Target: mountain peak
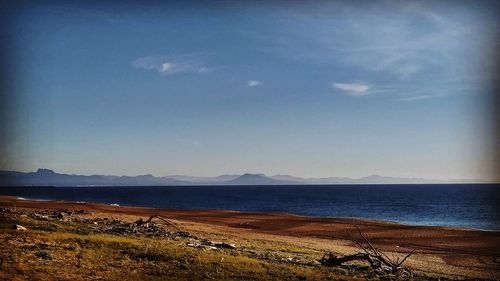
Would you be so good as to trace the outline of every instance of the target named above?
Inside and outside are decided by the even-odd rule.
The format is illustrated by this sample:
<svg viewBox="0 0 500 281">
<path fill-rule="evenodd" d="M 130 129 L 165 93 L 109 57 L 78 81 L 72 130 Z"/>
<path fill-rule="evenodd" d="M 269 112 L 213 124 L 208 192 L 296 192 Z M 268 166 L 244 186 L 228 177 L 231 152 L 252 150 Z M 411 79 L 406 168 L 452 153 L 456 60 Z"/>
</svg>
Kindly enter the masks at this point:
<svg viewBox="0 0 500 281">
<path fill-rule="evenodd" d="M 38 174 L 57 174 L 52 170 L 50 169 L 40 168 L 35 172 Z"/>
<path fill-rule="evenodd" d="M 226 182 L 226 184 L 237 185 L 271 185 L 286 184 L 287 182 L 279 180 L 274 179 L 266 176 L 263 174 L 256 174 L 246 173 L 232 180 Z"/>
<path fill-rule="evenodd" d="M 309 184 L 399 184 L 432 183 L 469 183 L 492 182 L 494 181 L 468 180 L 431 180 L 420 178 L 407 178 L 382 176 L 376 174 L 360 178 L 335 177 L 325 178 L 303 178 L 286 175 L 276 175 L 271 177 L 261 174 L 245 173 L 241 175 L 225 175 L 214 177 L 166 176 L 168 177 L 156 177 L 150 174 L 135 176 L 116 176 L 94 175 L 89 176 L 81 175 L 58 173 L 50 169 L 40 168 L 35 172 L 0 171 L 0 186 L 108 186 L 132 186 L 195 185 L 286 185 Z"/>
<path fill-rule="evenodd" d="M 243 177 L 266 177 L 262 174 L 258 174 L 246 173 L 242 175 L 241 174 L 240 178 Z"/>
<path fill-rule="evenodd" d="M 376 174 L 372 174 L 372 175 L 361 178 L 364 179 L 375 179 L 390 178 L 388 177 L 384 177 Z"/>
</svg>

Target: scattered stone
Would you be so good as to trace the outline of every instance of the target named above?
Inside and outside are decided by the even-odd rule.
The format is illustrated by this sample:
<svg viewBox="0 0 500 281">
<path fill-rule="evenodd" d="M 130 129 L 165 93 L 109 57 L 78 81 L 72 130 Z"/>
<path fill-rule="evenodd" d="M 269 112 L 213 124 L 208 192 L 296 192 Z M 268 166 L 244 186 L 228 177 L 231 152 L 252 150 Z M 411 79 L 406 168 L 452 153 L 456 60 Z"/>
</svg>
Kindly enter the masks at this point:
<svg viewBox="0 0 500 281">
<path fill-rule="evenodd" d="M 236 249 L 236 247 L 234 244 L 230 244 L 223 242 L 214 242 L 205 239 L 200 241 L 190 242 L 186 244 L 188 247 L 201 248 L 212 250 L 221 249 Z"/>
<path fill-rule="evenodd" d="M 231 249 L 236 249 L 236 245 L 235 244 L 231 244 L 222 242 L 220 243 L 214 243 L 214 246 L 218 248 Z"/>
<path fill-rule="evenodd" d="M 38 251 L 36 254 L 37 257 L 47 260 L 52 260 L 52 258 L 48 252 L 44 250 L 40 250 L 42 251 Z"/>
<path fill-rule="evenodd" d="M 178 237 L 182 237 L 187 238 L 192 237 L 191 234 L 185 231 L 179 231 L 174 234 Z"/>
<path fill-rule="evenodd" d="M 14 230 L 19 231 L 27 231 L 27 228 L 23 226 L 15 224 L 13 227 Z"/>
<path fill-rule="evenodd" d="M 236 249 L 236 245 L 235 244 L 231 244 L 223 242 L 215 242 L 208 240 L 204 239 L 206 240 L 202 240 L 201 243 L 206 246 L 208 246 L 225 249 Z"/>
<path fill-rule="evenodd" d="M 32 216 L 34 218 L 40 220 L 48 221 L 49 220 L 49 216 L 36 213 L 33 213 Z"/>
<path fill-rule="evenodd" d="M 188 243 L 186 244 L 188 247 L 192 247 L 197 248 L 201 247 L 201 244 L 197 243 Z"/>
<path fill-rule="evenodd" d="M 252 249 L 243 249 L 243 251 L 254 255 L 258 254 L 257 251 L 256 251 Z"/>
<path fill-rule="evenodd" d="M 131 223 L 116 219 L 104 218 L 80 218 L 76 217 L 69 220 L 71 222 L 83 223 L 91 225 L 88 228 L 89 233 L 103 233 L 115 235 L 127 236 L 131 235 L 135 236 L 150 237 L 158 238 L 163 237 L 173 238 L 180 237 L 189 237 L 193 238 L 193 236 L 186 232 L 182 231 L 173 231 L 166 229 L 159 224 L 151 221 L 147 222 L 141 219 Z"/>
</svg>

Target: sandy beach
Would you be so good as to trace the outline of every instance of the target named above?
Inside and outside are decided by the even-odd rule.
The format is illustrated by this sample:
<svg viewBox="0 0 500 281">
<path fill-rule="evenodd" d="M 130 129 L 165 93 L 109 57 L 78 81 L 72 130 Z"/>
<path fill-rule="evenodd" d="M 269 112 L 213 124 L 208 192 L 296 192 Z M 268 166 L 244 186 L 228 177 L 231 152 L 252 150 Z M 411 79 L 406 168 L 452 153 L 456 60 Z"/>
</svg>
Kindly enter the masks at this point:
<svg viewBox="0 0 500 281">
<path fill-rule="evenodd" d="M 418 275 L 428 277 L 459 279 L 475 278 L 494 279 L 498 278 L 500 261 L 500 232 L 444 227 L 428 227 L 404 225 L 393 223 L 352 219 L 318 218 L 276 213 L 250 213 L 231 211 L 209 210 L 185 210 L 116 206 L 101 204 L 27 200 L 3 195 L 0 199 L 0 208 L 27 212 L 24 217 L 36 212 L 51 210 L 85 210 L 80 216 L 87 218 L 107 218 L 125 221 L 134 221 L 140 218 L 145 219 L 154 214 L 167 218 L 180 228 L 208 239 L 231 242 L 239 246 L 254 242 L 275 245 L 285 245 L 302 249 L 300 256 L 313 261 L 326 252 L 333 252 L 340 255 L 353 254 L 361 250 L 346 237 L 350 233 L 354 233 L 356 225 L 375 247 L 390 255 L 401 256 L 411 251 L 415 252 L 404 264 Z M 8 226 L 4 226 L 1 231 L 5 240 L 9 235 Z M 284 252 L 293 260 L 296 251 Z M 6 220 L 10 219 L 8 214 L 4 214 Z M 259 252 L 266 249 L 257 247 Z M 3 269 L 7 266 L 4 258 Z M 2 255 L 7 254 L 3 250 Z"/>
</svg>

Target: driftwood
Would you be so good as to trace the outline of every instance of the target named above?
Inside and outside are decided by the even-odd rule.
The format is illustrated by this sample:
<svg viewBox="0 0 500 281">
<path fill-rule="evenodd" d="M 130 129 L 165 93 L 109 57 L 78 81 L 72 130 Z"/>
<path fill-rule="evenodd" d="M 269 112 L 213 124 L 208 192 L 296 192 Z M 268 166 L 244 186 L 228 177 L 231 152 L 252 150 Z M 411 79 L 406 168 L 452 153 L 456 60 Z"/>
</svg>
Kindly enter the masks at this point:
<svg viewBox="0 0 500 281">
<path fill-rule="evenodd" d="M 344 263 L 357 260 L 364 260 L 370 263 L 370 264 L 374 263 L 370 256 L 364 253 L 359 253 L 351 255 L 345 256 L 337 256 L 330 252 L 324 255 L 320 261 L 322 265 L 329 266 L 338 266 L 343 264 Z"/>
<path fill-rule="evenodd" d="M 192 237 L 192 235 L 188 232 L 181 229 L 172 222 L 169 220 L 157 214 L 153 214 L 155 215 L 151 215 L 145 222 L 142 218 L 137 221 L 136 222 L 137 225 L 141 225 L 146 224 L 150 222 L 155 218 L 160 220 L 167 225 L 177 230 L 177 234 L 180 236 L 188 237 Z"/>
<path fill-rule="evenodd" d="M 358 226 L 355 226 L 359 237 L 348 233 L 348 239 L 355 243 L 363 252 L 345 256 L 337 256 L 332 253 L 327 253 L 318 261 L 325 266 L 338 266 L 351 261 L 365 261 L 369 263 L 372 268 L 386 270 L 396 274 L 406 274 L 412 276 L 412 272 L 402 264 L 414 253 L 414 250 L 410 251 L 404 258 L 400 259 L 399 257 L 391 258 L 381 251 L 375 248 L 369 240 L 362 233 Z"/>
</svg>

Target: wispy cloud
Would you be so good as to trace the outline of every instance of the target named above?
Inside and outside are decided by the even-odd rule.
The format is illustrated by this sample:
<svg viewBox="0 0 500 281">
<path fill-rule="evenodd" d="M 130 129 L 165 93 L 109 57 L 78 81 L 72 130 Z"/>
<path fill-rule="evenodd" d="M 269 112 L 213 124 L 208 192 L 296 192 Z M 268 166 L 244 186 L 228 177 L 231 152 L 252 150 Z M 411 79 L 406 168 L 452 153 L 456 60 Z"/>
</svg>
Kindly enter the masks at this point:
<svg viewBox="0 0 500 281">
<path fill-rule="evenodd" d="M 248 80 L 246 84 L 247 87 L 257 87 L 262 85 L 262 82 L 257 80 Z"/>
<path fill-rule="evenodd" d="M 444 92 L 429 92 L 431 93 L 413 95 L 411 96 L 399 99 L 401 101 L 409 102 L 416 101 L 424 100 L 442 97 L 447 96 L 448 94 Z"/>
<path fill-rule="evenodd" d="M 265 43 L 260 50 L 264 52 L 270 52 L 295 63 L 306 64 L 344 73 L 338 79 L 349 79 L 349 74 L 375 82 L 378 88 L 363 90 L 351 90 L 333 86 L 344 94 L 357 95 L 375 94 L 396 99 L 420 100 L 441 97 L 428 93 L 437 88 L 449 90 L 445 97 L 456 96 L 459 88 L 466 84 L 468 93 L 477 93 L 482 84 L 479 80 L 489 76 L 495 60 L 484 59 L 495 57 L 495 46 L 492 42 L 498 28 L 491 13 L 482 13 L 480 8 L 473 10 L 462 4 L 448 6 L 426 1 L 379 1 L 375 4 L 348 4 L 342 0 L 309 6 L 301 9 L 291 7 L 281 10 L 278 23 L 281 28 L 266 30 L 257 34 L 249 33 L 255 40 Z M 418 90 L 427 92 L 417 94 Z"/>
<path fill-rule="evenodd" d="M 168 56 L 147 56 L 135 59 L 132 63 L 132 67 L 133 66 L 140 69 L 149 70 L 153 70 L 157 72 L 162 75 L 170 75 L 186 73 L 199 74 L 210 72 L 212 69 L 206 66 L 205 62 L 207 55 L 205 54 L 188 54 L 190 55 Z"/>
<path fill-rule="evenodd" d="M 333 82 L 332 85 L 335 89 L 341 90 L 344 94 L 351 96 L 365 96 L 370 94 L 370 92 L 371 86 L 367 84 L 359 82 L 349 83 L 341 83 Z"/>
<path fill-rule="evenodd" d="M 473 33 L 474 28 L 478 28 L 477 23 L 464 11 L 457 12 L 458 16 L 434 7 L 430 4 L 415 2 L 394 3 L 390 2 L 382 2 L 380 6 L 368 5 L 362 9 L 356 5 L 335 2 L 327 5 L 318 5 L 322 9 L 301 11 L 284 11 L 283 22 L 294 28 L 275 35 L 274 44 L 269 50 L 277 52 L 290 58 L 319 63 L 339 62 L 354 67 L 370 71 L 387 73 L 402 79 L 411 77 L 431 69 L 445 74 L 450 69 L 456 68 L 466 52 L 482 41 L 480 37 L 481 32 Z M 315 26 L 318 28 L 302 28 L 305 26 Z"/>
</svg>

